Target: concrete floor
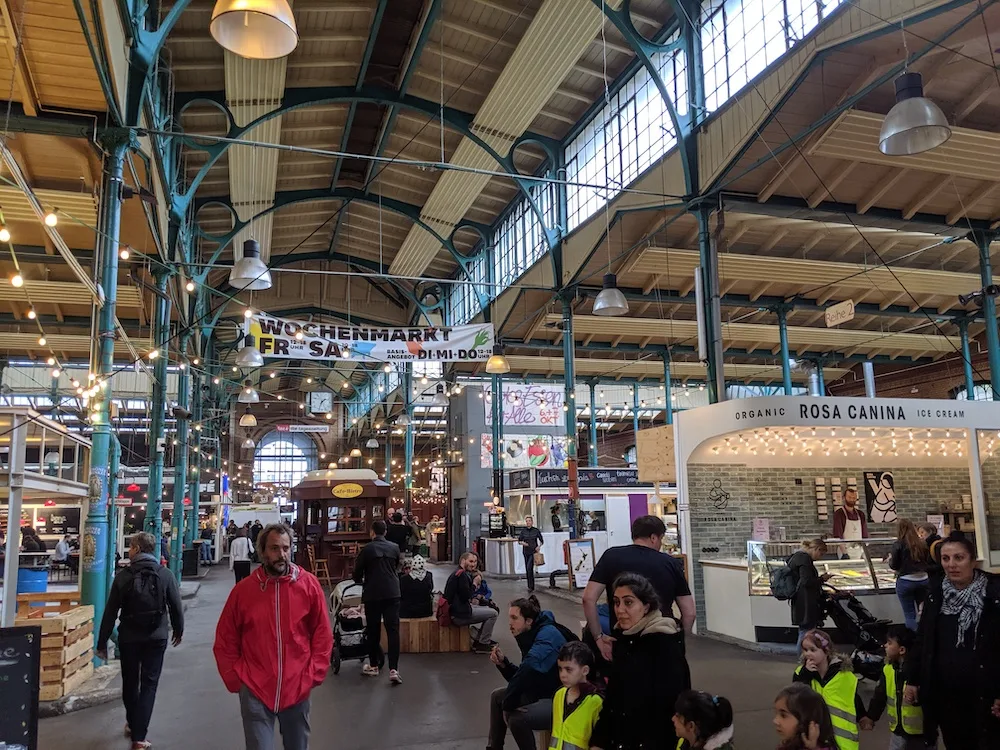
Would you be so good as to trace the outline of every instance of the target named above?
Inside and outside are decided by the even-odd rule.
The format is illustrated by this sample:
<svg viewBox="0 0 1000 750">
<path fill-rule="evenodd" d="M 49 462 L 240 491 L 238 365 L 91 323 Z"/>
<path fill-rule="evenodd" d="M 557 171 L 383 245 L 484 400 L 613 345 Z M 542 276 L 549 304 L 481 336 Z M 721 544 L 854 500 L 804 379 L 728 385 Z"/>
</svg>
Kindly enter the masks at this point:
<svg viewBox="0 0 1000 750">
<path fill-rule="evenodd" d="M 401 656 L 400 670 L 405 684 L 392 689 L 385 678 L 374 680 L 360 676 L 361 662 L 346 662 L 339 676 L 329 675 L 325 683 L 312 694 L 312 747 L 340 747 L 355 750 L 481 750 L 485 747 L 488 721 L 488 695 L 503 681 L 486 656 L 467 654 Z M 204 579 L 198 596 L 189 602 L 185 639 L 180 647 L 168 651 L 148 739 L 157 750 L 244 750 L 237 697 L 226 692 L 218 676 L 211 651 L 216 621 L 233 582 L 226 565 L 219 565 Z M 793 666 L 790 658 L 761 655 L 704 638 L 690 638 L 688 651 L 695 687 L 729 697 L 736 711 L 736 740 L 740 750 L 773 748 L 777 745 L 771 724 L 773 696 L 789 681 Z M 40 722 L 41 749 L 105 750 L 129 745 L 120 733 L 124 723 L 124 708 L 116 702 Z M 543 605 L 551 609 L 559 620 L 575 630 L 583 614 L 578 604 L 543 595 Z M 874 732 L 863 733 L 862 750 L 886 747 L 888 739 L 885 719 Z M 506 581 L 493 582 L 495 600 L 503 602 L 524 591 L 523 584 Z M 498 626 L 495 635 L 505 652 L 517 661 L 517 647 L 506 628 Z M 437 569 L 434 574 L 441 579 L 448 572 Z M 670 712 L 665 706 L 664 721 L 669 721 Z"/>
</svg>

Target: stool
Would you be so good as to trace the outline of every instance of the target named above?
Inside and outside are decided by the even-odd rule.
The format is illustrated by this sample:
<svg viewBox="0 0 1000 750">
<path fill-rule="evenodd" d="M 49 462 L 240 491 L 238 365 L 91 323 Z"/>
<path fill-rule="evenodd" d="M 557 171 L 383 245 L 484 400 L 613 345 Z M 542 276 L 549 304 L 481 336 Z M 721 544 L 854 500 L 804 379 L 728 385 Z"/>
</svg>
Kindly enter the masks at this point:
<svg viewBox="0 0 1000 750">
<path fill-rule="evenodd" d="M 321 584 L 331 588 L 333 587 L 327 560 L 323 559 L 317 560 L 313 546 L 307 544 L 306 548 L 311 570 Z"/>
<path fill-rule="evenodd" d="M 537 750 L 548 750 L 551 742 L 551 735 L 549 731 L 539 731 L 535 733 Z"/>
</svg>

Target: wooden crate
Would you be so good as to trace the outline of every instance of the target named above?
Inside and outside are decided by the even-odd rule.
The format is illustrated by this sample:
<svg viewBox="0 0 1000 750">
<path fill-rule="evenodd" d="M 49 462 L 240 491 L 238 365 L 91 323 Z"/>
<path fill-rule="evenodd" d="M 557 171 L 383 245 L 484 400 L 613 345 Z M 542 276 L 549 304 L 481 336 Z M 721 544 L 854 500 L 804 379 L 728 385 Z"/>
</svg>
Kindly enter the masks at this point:
<svg viewBox="0 0 1000 750">
<path fill-rule="evenodd" d="M 15 620 L 16 625 L 36 626 L 42 628 L 41 672 L 40 677 L 40 700 L 49 701 L 58 699 L 69 693 L 93 674 L 93 649 L 94 607 L 89 605 L 72 608 L 58 614 L 46 614 L 32 611 L 26 616 Z"/>
<path fill-rule="evenodd" d="M 471 651 L 471 636 L 469 626 L 453 626 L 444 628 L 439 625 L 435 617 L 414 619 L 400 619 L 400 653 L 432 653 L 465 652 Z M 381 638 L 383 651 L 387 648 L 386 636 L 383 628 Z"/>
<path fill-rule="evenodd" d="M 53 614 L 61 614 L 80 606 L 80 592 L 76 590 L 65 592 L 50 592 L 23 594 L 17 594 L 17 611 L 18 617 L 38 618 Z"/>
</svg>

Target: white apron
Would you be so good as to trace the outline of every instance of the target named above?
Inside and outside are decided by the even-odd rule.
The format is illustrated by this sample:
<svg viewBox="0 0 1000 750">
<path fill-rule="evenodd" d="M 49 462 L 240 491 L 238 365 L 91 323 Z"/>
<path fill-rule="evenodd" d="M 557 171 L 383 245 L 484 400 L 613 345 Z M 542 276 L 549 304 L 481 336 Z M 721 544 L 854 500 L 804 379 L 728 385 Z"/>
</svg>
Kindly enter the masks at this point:
<svg viewBox="0 0 1000 750">
<path fill-rule="evenodd" d="M 854 520 L 850 519 L 845 508 L 845 528 L 843 534 L 843 539 L 863 539 L 863 529 L 859 510 L 858 512 L 858 518 Z M 849 559 L 858 560 L 863 559 L 864 554 L 862 545 L 846 545 L 846 553 Z"/>
</svg>

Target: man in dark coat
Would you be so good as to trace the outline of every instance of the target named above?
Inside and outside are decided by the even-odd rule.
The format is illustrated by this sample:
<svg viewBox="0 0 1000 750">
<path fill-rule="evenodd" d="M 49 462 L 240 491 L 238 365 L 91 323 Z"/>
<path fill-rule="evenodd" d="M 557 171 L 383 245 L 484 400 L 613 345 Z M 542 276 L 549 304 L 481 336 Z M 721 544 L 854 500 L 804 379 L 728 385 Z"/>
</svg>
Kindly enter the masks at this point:
<svg viewBox="0 0 1000 750">
<path fill-rule="evenodd" d="M 387 638 L 390 683 L 401 684 L 398 668 L 400 645 L 399 629 L 400 625 L 400 589 L 398 571 L 401 552 L 398 546 L 386 538 L 386 523 L 380 519 L 372 523 L 372 539 L 361 551 L 357 558 L 353 574 L 353 581 L 363 584 L 362 600 L 365 606 L 366 620 L 366 638 L 369 649 L 369 663 L 362 668 L 365 676 L 377 676 L 385 658 L 380 645 L 382 624 L 384 620 Z"/>
</svg>

